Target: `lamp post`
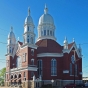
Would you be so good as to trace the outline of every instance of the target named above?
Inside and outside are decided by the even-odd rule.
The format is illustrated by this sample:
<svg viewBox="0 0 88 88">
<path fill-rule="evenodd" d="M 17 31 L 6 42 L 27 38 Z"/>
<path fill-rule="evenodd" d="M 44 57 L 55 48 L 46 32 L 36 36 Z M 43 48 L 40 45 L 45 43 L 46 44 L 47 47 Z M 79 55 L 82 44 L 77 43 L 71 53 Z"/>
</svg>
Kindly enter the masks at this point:
<svg viewBox="0 0 88 88">
<path fill-rule="evenodd" d="M 52 88 L 53 88 L 54 79 L 53 81 L 53 79 L 51 80 L 52 84 Z"/>
</svg>

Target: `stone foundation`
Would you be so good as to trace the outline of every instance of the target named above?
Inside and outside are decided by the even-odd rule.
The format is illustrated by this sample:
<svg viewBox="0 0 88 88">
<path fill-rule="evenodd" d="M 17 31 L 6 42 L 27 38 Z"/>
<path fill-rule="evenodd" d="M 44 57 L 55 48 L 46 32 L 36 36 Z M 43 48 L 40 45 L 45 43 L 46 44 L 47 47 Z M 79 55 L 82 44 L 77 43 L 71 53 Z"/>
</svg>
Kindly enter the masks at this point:
<svg viewBox="0 0 88 88">
<path fill-rule="evenodd" d="M 30 81 L 24 81 L 22 82 L 21 87 L 20 87 L 20 85 L 18 85 L 16 87 L 21 88 L 22 87 L 22 88 L 40 88 L 42 85 L 47 85 L 47 84 L 50 84 L 54 86 L 61 87 L 65 86 L 66 85 L 71 83 L 74 83 L 74 80 L 54 80 L 54 82 L 52 83 L 51 80 L 43 80 L 43 81 L 38 81 L 37 79 L 36 81 L 30 80 Z M 5 85 L 7 87 L 10 86 L 11 88 L 13 88 L 13 86 L 11 86 L 9 82 L 5 82 Z M 75 80 L 75 84 L 82 83 L 82 80 Z M 15 86 L 15 85 L 14 86 Z"/>
</svg>

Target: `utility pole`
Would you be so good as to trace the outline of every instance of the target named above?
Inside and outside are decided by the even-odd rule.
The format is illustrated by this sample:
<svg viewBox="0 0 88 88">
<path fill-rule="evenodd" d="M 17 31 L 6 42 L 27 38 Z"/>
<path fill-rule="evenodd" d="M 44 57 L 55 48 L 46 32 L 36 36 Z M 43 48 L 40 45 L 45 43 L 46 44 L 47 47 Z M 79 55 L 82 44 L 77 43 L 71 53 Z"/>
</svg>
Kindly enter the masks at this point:
<svg viewBox="0 0 88 88">
<path fill-rule="evenodd" d="M 73 50 L 74 54 L 74 86 L 75 84 L 75 65 L 76 61 L 75 56 L 75 50 Z"/>
<path fill-rule="evenodd" d="M 75 84 L 75 65 L 76 61 L 75 56 L 75 49 L 74 52 L 74 86 Z"/>
<path fill-rule="evenodd" d="M 72 60 L 72 62 L 74 66 L 74 86 L 75 84 L 75 65 L 76 61 L 75 56 L 75 50 L 72 50 L 74 53 Z"/>
</svg>

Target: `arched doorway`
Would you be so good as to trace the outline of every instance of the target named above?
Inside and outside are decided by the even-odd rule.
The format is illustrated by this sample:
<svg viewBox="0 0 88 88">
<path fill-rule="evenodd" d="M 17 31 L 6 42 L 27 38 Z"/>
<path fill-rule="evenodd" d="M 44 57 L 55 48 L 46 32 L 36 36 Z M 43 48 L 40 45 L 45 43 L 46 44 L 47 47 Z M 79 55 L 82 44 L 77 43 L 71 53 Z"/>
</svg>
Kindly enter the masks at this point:
<svg viewBox="0 0 88 88">
<path fill-rule="evenodd" d="M 14 78 L 14 85 L 18 84 L 17 83 L 17 75 L 15 73 Z"/>
<path fill-rule="evenodd" d="M 18 85 L 21 85 L 21 74 L 19 74 L 18 77 Z"/>
<path fill-rule="evenodd" d="M 13 75 L 11 75 L 10 79 L 11 79 L 10 83 L 11 81 L 10 85 L 14 84 L 13 83 Z"/>
</svg>

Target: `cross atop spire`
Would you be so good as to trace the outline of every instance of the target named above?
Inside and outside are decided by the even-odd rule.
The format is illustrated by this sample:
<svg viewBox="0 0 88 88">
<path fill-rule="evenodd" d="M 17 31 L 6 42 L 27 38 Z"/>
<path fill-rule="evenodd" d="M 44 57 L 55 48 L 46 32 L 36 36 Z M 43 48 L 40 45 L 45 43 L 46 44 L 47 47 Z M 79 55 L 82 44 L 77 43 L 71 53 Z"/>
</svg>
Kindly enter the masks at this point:
<svg viewBox="0 0 88 88">
<path fill-rule="evenodd" d="M 30 16 L 30 7 L 28 7 L 28 16 Z"/>
<path fill-rule="evenodd" d="M 13 31 L 13 27 L 11 25 L 11 33 Z"/>
<path fill-rule="evenodd" d="M 65 35 L 65 40 L 67 40 L 67 37 Z"/>
<path fill-rule="evenodd" d="M 73 42 L 75 42 L 75 39 L 73 37 Z"/>
<path fill-rule="evenodd" d="M 48 12 L 48 9 L 45 3 L 44 15 L 45 14 L 49 13 Z"/>
</svg>

